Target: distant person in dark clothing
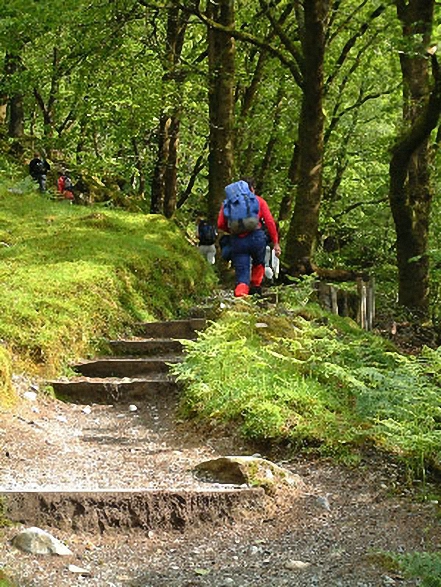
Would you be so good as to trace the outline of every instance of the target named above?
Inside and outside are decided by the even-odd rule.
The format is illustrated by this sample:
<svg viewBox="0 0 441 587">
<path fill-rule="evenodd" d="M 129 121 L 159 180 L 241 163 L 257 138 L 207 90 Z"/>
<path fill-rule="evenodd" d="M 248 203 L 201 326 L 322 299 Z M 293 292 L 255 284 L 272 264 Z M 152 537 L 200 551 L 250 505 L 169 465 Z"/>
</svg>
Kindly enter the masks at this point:
<svg viewBox="0 0 441 587">
<path fill-rule="evenodd" d="M 209 223 L 206 219 L 199 217 L 196 227 L 196 235 L 199 242 L 198 248 L 201 253 L 207 260 L 209 264 L 214 264 L 215 262 L 216 249 L 215 244 L 217 236 L 217 230 L 215 226 Z"/>
<path fill-rule="evenodd" d="M 50 165 L 44 158 L 40 157 L 40 153 L 35 153 L 34 158 L 30 161 L 29 166 L 29 172 L 34 181 L 38 183 L 41 192 L 46 192 L 46 187 L 47 173 L 50 169 Z"/>
</svg>

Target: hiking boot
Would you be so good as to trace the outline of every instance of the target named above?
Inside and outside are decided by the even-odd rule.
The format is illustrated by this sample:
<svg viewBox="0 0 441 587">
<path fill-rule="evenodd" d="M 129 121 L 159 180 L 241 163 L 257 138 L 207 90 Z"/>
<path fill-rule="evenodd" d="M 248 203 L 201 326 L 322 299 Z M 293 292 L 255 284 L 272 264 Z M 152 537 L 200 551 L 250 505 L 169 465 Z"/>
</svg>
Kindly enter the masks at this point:
<svg viewBox="0 0 441 587">
<path fill-rule="evenodd" d="M 253 295 L 262 296 L 262 287 L 260 286 L 251 286 L 249 290 L 249 295 Z"/>
<path fill-rule="evenodd" d="M 234 296 L 236 297 L 240 297 L 247 296 L 249 293 L 249 287 L 247 284 L 243 283 L 238 283 L 234 291 Z"/>
</svg>

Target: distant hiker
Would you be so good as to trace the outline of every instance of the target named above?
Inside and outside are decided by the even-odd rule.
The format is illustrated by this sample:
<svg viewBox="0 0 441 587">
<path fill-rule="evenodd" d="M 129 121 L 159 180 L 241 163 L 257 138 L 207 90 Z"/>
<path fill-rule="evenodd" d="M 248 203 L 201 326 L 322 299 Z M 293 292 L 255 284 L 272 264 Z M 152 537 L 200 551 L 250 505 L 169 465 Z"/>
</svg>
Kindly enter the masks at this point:
<svg viewBox="0 0 441 587">
<path fill-rule="evenodd" d="M 237 297 L 261 293 L 261 285 L 265 271 L 265 255 L 267 243 L 267 237 L 262 227 L 264 223 L 270 238 L 276 256 L 280 256 L 281 251 L 275 222 L 266 201 L 255 193 L 255 182 L 251 177 L 231 184 L 225 187 L 226 197 L 219 212 L 218 221 L 218 229 L 230 233 L 231 257 L 235 272 L 236 286 L 233 294 Z"/>
<path fill-rule="evenodd" d="M 38 183 L 41 192 L 46 192 L 46 187 L 47 173 L 50 169 L 49 163 L 36 152 L 33 159 L 29 162 L 29 172 L 34 181 Z"/>
<path fill-rule="evenodd" d="M 201 253 L 207 260 L 209 264 L 214 264 L 216 252 L 215 242 L 217 237 L 217 229 L 204 218 L 199 218 L 196 228 L 196 234 L 199 244 L 198 248 Z"/>
<path fill-rule="evenodd" d="M 265 277 L 268 282 L 272 283 L 278 279 L 280 270 L 280 262 L 278 257 L 274 249 L 273 243 L 266 226 L 264 224 L 263 228 L 265 231 L 267 238 L 267 244 L 265 252 L 265 269 L 264 273 Z M 279 234 L 279 227 L 277 222 L 275 222 L 276 226 L 277 234 Z"/>
<path fill-rule="evenodd" d="M 274 249 L 269 243 L 266 247 L 265 256 L 265 269 L 264 271 L 265 277 L 270 283 L 278 279 L 280 268 L 280 263 L 279 259 L 276 254 Z"/>
<path fill-rule="evenodd" d="M 73 184 L 71 179 L 66 170 L 62 170 L 59 175 L 57 182 L 57 188 L 59 193 L 63 195 L 64 199 L 68 200 L 73 201 L 75 200 L 74 193 Z"/>
</svg>

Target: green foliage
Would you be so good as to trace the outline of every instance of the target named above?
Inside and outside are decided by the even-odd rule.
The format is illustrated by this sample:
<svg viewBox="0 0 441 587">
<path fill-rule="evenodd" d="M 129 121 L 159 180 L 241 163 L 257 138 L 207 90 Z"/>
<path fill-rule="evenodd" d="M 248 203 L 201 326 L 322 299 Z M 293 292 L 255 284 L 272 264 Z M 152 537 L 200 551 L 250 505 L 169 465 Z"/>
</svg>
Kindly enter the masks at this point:
<svg viewBox="0 0 441 587">
<path fill-rule="evenodd" d="M 441 587 L 441 553 L 436 553 L 415 552 L 402 555 L 397 555 L 391 556 L 392 560 L 405 572 L 406 576 L 413 578 L 417 578 L 422 581 L 418 584 L 422 587 Z"/>
<path fill-rule="evenodd" d="M 360 447 L 372 444 L 405 459 L 416 473 L 423 474 L 427 466 L 440 466 L 441 448 L 441 352 L 425 349 L 419 358 L 400 355 L 386 340 L 362 330 L 350 320 L 327 314 L 314 306 L 288 306 L 262 312 L 252 304 L 242 303 L 227 311 L 217 323 L 213 324 L 194 342 L 188 343 L 186 361 L 173 368 L 179 379 L 185 382 L 184 411 L 189 415 L 237 424 L 245 437 L 261 441 L 287 442 L 294 446 L 318 450 L 323 454 L 355 455 Z"/>
<path fill-rule="evenodd" d="M 15 587 L 16 584 L 12 582 L 12 580 L 5 575 L 4 571 L 0 570 L 0 587 Z"/>
<path fill-rule="evenodd" d="M 104 337 L 115 336 L 126 331 L 137 321 L 176 317 L 185 307 L 184 298 L 188 304 L 197 296 L 206 294 L 216 278 L 195 248 L 187 243 L 176 226 L 162 217 L 127 213 L 122 211 L 72 206 L 64 202 L 54 202 L 34 193 L 15 194 L 3 189 L 0 193 L 0 235 L 3 242 L 0 251 L 0 337 L 17 356 L 31 368 L 54 373 L 70 360 L 96 351 Z"/>
</svg>

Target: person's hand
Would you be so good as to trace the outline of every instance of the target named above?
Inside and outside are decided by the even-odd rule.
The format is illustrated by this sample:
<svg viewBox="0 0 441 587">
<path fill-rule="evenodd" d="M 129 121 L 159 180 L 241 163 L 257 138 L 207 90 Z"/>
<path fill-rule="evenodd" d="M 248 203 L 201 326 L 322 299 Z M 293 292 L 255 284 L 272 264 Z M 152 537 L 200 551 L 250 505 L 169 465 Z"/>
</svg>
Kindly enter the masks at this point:
<svg viewBox="0 0 441 587">
<path fill-rule="evenodd" d="M 279 244 L 278 243 L 274 245 L 274 251 L 277 257 L 279 257 L 281 254 L 281 249 Z"/>
</svg>

